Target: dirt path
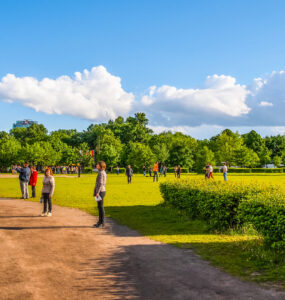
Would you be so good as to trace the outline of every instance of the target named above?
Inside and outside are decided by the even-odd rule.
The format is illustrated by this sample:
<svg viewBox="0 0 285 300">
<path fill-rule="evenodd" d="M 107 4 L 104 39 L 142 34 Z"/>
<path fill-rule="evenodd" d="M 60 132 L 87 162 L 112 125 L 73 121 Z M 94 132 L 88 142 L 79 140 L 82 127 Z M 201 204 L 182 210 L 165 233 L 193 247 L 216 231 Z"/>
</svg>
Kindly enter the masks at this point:
<svg viewBox="0 0 285 300">
<path fill-rule="evenodd" d="M 77 209 L 64 208 L 54 206 L 54 217 L 38 217 L 41 210 L 40 204 L 20 200 L 0 199 L 0 299 L 54 299 L 155 299 L 164 300 L 173 299 L 177 300 L 182 299 L 285 299 L 285 295 L 282 291 L 264 290 L 256 285 L 240 281 L 207 264 L 189 250 L 184 250 L 162 244 L 141 236 L 126 227 L 117 225 L 113 220 L 108 220 L 105 229 L 96 229 L 91 227 L 95 218 Z"/>
</svg>

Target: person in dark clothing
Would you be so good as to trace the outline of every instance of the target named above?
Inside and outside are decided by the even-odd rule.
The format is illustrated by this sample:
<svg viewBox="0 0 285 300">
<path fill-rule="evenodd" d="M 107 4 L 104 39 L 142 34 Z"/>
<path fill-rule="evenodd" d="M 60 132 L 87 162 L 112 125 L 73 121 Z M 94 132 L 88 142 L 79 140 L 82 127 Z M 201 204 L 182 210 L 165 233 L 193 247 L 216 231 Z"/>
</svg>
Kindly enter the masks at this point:
<svg viewBox="0 0 285 300">
<path fill-rule="evenodd" d="M 82 176 L 81 175 L 81 166 L 82 165 L 78 164 L 78 177 Z"/>
<path fill-rule="evenodd" d="M 178 165 L 177 170 L 177 178 L 180 178 L 181 173 L 181 169 L 180 165 Z"/>
<path fill-rule="evenodd" d="M 149 175 L 151 178 L 152 176 L 152 169 L 151 165 L 148 169 Z"/>
<path fill-rule="evenodd" d="M 36 189 L 37 179 L 38 173 L 35 166 L 32 166 L 31 169 L 31 174 L 29 183 L 30 183 L 32 190 L 32 197 L 35 198 L 36 196 Z"/>
<path fill-rule="evenodd" d="M 16 171 L 21 174 L 19 174 L 20 186 L 22 195 L 22 199 L 27 199 L 29 198 L 29 194 L 28 185 L 30 177 L 30 168 L 28 167 L 28 163 L 26 162 L 23 166 L 23 168 L 19 167 L 16 168 Z"/>
<path fill-rule="evenodd" d="M 133 171 L 130 165 L 129 164 L 126 170 L 126 174 L 128 179 L 128 184 L 130 184 L 132 179 L 133 173 Z"/>
<path fill-rule="evenodd" d="M 96 166 L 99 172 L 98 173 L 94 190 L 94 194 L 93 194 L 97 203 L 99 214 L 99 219 L 97 223 L 98 224 L 94 224 L 94 227 L 98 228 L 102 226 L 103 228 L 104 224 L 104 218 L 105 214 L 104 207 L 104 198 L 106 194 L 106 187 L 107 175 L 105 169 L 106 171 L 106 163 L 103 161 L 99 161 Z"/>
<path fill-rule="evenodd" d="M 117 166 L 116 169 L 116 174 L 119 175 L 120 171 L 119 166 Z"/>
<path fill-rule="evenodd" d="M 147 167 L 143 166 L 143 173 L 145 177 L 146 175 L 146 168 Z"/>
</svg>

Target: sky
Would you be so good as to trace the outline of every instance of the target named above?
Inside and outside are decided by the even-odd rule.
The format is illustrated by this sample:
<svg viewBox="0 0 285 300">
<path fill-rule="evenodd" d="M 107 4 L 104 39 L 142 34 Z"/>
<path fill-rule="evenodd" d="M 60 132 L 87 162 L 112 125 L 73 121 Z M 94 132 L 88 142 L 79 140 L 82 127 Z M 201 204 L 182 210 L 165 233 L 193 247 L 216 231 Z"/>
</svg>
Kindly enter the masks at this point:
<svg viewBox="0 0 285 300">
<path fill-rule="evenodd" d="M 137 112 L 145 112 L 154 131 L 159 132 L 167 130 L 180 131 L 199 139 L 208 138 L 227 128 L 244 133 L 254 129 L 263 135 L 285 134 L 285 39 L 284 35 L 285 21 L 285 1 L 281 0 L 237 0 L 204 0 L 198 1 L 140 0 L 84 0 L 80 1 L 66 0 L 8 0 L 0 0 L 0 130 L 10 130 L 16 120 L 31 119 L 43 124 L 51 131 L 62 128 L 84 130 L 92 123 L 105 122 L 120 115 L 126 117 Z"/>
</svg>

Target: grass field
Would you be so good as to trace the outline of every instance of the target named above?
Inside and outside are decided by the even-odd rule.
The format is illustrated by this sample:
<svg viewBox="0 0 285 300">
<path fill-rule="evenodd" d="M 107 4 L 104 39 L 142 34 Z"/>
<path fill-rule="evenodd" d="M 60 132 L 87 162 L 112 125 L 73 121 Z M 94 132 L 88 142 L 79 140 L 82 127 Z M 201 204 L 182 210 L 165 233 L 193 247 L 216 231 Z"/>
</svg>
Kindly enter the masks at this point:
<svg viewBox="0 0 285 300">
<path fill-rule="evenodd" d="M 190 220 L 185 216 L 172 208 L 165 206 L 159 191 L 159 185 L 152 182 L 152 178 L 135 175 L 132 184 L 128 185 L 125 175 L 108 175 L 107 192 L 105 203 L 106 215 L 116 220 L 120 223 L 126 225 L 155 240 L 181 247 L 192 248 L 205 259 L 209 260 L 212 264 L 220 267 L 232 274 L 236 275 L 245 279 L 260 282 L 270 282 L 284 287 L 285 281 L 285 259 L 268 250 L 264 250 L 262 246 L 262 239 L 255 234 L 253 230 L 248 229 L 244 232 L 230 232 L 221 234 L 210 232 L 205 222 Z M 53 203 L 58 205 L 79 208 L 93 215 L 97 214 L 96 204 L 92 195 L 96 177 L 92 175 L 82 175 L 81 179 L 74 176 L 62 177 L 56 177 L 56 186 Z M 278 184 L 285 190 L 285 174 L 229 174 L 229 180 L 233 181 L 260 182 Z M 0 178 L 0 197 L 21 197 L 18 178 Z M 192 175 L 181 175 L 190 180 L 195 177 L 204 180 L 202 175 Z M 39 196 L 42 178 L 39 178 L 37 189 L 38 196 L 35 201 L 39 201 Z M 173 174 L 169 174 L 166 179 L 161 177 L 160 181 L 175 180 Z M 216 174 L 214 180 L 223 181 L 221 174 Z"/>
</svg>

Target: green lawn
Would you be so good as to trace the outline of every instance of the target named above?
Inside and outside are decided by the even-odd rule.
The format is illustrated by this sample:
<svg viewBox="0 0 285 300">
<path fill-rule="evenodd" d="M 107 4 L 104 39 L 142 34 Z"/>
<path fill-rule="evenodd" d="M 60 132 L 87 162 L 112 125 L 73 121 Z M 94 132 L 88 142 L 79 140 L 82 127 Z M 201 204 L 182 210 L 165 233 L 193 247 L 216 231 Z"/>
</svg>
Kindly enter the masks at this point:
<svg viewBox="0 0 285 300">
<path fill-rule="evenodd" d="M 180 247 L 191 248 L 214 265 L 221 267 L 230 273 L 246 279 L 261 282 L 273 282 L 284 286 L 285 280 L 285 263 L 284 258 L 262 248 L 262 239 L 249 230 L 245 233 L 230 232 L 226 234 L 213 233 L 209 231 L 205 222 L 190 220 L 178 211 L 164 205 L 159 190 L 159 185 L 152 182 L 152 178 L 135 175 L 132 184 L 128 185 L 125 175 L 108 175 L 107 192 L 105 203 L 106 215 L 129 227 L 137 230 L 143 235 L 148 236 L 152 239 Z M 82 209 L 93 215 L 97 214 L 96 204 L 92 195 L 96 177 L 92 175 L 84 175 L 80 178 L 71 175 L 67 178 L 56 177 L 56 186 L 53 203 L 62 206 L 74 207 Z M 249 174 L 245 175 L 237 174 L 229 174 L 229 180 L 236 181 L 266 182 L 271 182 L 285 187 L 285 174 Z M 20 190 L 18 178 L 0 178 L 0 197 L 20 197 Z M 195 178 L 200 178 L 204 180 L 202 175 L 181 175 L 190 179 Z M 167 178 L 160 178 L 161 181 L 168 180 L 175 180 L 173 174 L 169 174 Z M 39 195 L 42 178 L 39 178 L 37 190 Z M 216 174 L 214 180 L 223 180 L 221 174 Z"/>
</svg>

